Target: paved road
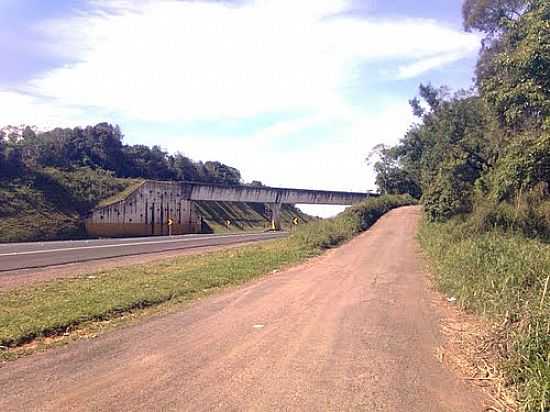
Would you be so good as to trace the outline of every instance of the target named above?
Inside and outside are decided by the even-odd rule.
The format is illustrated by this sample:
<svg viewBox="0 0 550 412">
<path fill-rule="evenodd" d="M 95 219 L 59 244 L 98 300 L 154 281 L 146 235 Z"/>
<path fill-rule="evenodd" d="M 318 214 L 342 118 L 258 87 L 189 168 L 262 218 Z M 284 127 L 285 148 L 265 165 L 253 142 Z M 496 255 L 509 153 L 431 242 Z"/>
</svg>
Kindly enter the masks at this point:
<svg viewBox="0 0 550 412">
<path fill-rule="evenodd" d="M 272 239 L 283 237 L 287 235 L 283 232 L 279 233 L 269 232 L 267 233 L 253 233 L 229 235 L 192 235 L 113 239 L 69 241 L 37 242 L 10 244 L 0 244 L 0 272 L 7 272 L 21 269 L 43 267 L 55 265 L 124 256 L 163 252 L 171 250 L 220 245 L 227 245 L 239 243 Z"/>
<path fill-rule="evenodd" d="M 481 411 L 483 399 L 481 394 L 447 369 L 436 359 L 435 352 L 439 344 L 439 309 L 427 285 L 414 237 L 419 210 L 409 207 L 395 210 L 381 219 L 372 229 L 342 247 L 289 270 L 282 271 L 240 288 L 202 300 L 188 309 L 106 334 L 101 337 L 9 363 L 0 369 L 0 410 L 11 411 L 192 411 L 283 410 L 328 411 L 358 410 L 373 411 Z"/>
</svg>

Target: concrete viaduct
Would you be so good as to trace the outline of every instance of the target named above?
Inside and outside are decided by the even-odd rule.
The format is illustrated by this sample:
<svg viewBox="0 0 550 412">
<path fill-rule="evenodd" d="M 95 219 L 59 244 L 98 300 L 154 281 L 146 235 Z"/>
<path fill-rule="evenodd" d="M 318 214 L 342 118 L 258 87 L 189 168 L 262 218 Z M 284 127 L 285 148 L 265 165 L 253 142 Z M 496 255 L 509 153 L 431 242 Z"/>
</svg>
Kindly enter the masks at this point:
<svg viewBox="0 0 550 412">
<path fill-rule="evenodd" d="M 272 224 L 274 229 L 280 229 L 280 213 L 282 204 L 308 204 L 349 205 L 363 201 L 378 194 L 370 193 L 312 190 L 268 187 L 264 186 L 232 186 L 216 184 L 191 182 L 171 182 L 146 180 L 135 188 L 123 199 L 95 208 L 85 222 L 86 228 L 89 234 L 104 237 L 160 235 L 169 233 L 169 225 L 171 234 L 199 233 L 201 229 L 200 217 L 193 210 L 193 201 L 212 201 L 262 203 L 269 205 L 272 213 Z"/>
</svg>

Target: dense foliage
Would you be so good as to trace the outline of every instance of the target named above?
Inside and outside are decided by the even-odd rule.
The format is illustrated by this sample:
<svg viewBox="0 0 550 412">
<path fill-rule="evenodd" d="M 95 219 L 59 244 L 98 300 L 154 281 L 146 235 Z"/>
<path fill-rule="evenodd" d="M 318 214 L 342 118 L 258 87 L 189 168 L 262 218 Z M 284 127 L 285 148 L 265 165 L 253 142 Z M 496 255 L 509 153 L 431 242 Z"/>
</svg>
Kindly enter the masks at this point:
<svg viewBox="0 0 550 412">
<path fill-rule="evenodd" d="M 486 34 L 476 70 L 476 84 L 471 90 L 452 93 L 445 87 L 436 88 L 430 84 L 419 86 L 419 96 L 409 101 L 418 120 L 395 147 L 378 146 L 374 149 L 379 161 L 375 162 L 376 182 L 383 193 L 409 193 L 417 198 L 421 195 L 427 217 L 432 221 L 445 221 L 456 215 L 472 214 L 471 228 L 483 231 L 496 226 L 522 231 L 527 235 L 548 238 L 550 234 L 550 205 L 549 201 L 550 159 L 550 3 L 542 0 L 466 0 L 463 9 L 465 28 L 481 30 Z"/>
<path fill-rule="evenodd" d="M 68 170 L 85 167 L 110 171 L 117 177 L 126 178 L 138 178 L 164 180 L 186 180 L 230 184 L 239 184 L 241 180 L 240 172 L 234 168 L 216 161 L 195 162 L 179 153 L 169 154 L 158 146 L 132 145 L 123 144 L 123 136 L 119 128 L 106 123 L 102 123 L 84 128 L 65 129 L 57 128 L 48 132 L 36 133 L 29 127 L 24 128 L 21 132 L 8 134 L 0 131 L 0 178 L 19 176 L 47 167 Z"/>
</svg>

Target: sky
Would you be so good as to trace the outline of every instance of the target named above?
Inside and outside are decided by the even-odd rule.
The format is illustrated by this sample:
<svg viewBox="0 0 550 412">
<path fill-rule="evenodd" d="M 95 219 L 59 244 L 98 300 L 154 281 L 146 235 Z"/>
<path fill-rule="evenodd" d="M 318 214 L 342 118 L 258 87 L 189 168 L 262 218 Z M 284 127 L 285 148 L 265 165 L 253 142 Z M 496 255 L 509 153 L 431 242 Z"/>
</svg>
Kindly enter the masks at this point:
<svg viewBox="0 0 550 412">
<path fill-rule="evenodd" d="M 455 89 L 469 87 L 480 44 L 479 35 L 461 30 L 461 0 L 208 0 L 0 0 L 0 126 L 27 124 L 43 128 L 84 126 L 104 121 L 121 126 L 127 144 L 159 145 L 169 152 L 180 152 L 196 160 L 218 160 L 240 169 L 244 181 L 259 180 L 271 186 L 354 191 L 375 190 L 373 173 L 365 159 L 372 147 L 379 143 L 396 144 L 414 120 L 407 101 L 416 94 L 419 83 L 445 84 Z M 302 209 L 314 214 L 329 215 L 341 209 L 316 206 Z"/>
</svg>

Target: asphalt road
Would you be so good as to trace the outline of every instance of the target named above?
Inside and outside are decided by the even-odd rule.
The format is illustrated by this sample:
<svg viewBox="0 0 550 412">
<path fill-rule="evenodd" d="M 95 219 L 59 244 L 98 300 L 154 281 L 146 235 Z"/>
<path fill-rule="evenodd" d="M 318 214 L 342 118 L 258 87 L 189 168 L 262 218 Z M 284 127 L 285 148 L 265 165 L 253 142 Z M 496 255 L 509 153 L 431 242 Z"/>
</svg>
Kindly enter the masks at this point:
<svg viewBox="0 0 550 412">
<path fill-rule="evenodd" d="M 246 242 L 259 241 L 280 238 L 288 235 L 284 232 L 270 232 L 266 233 L 254 233 L 223 235 L 189 235 L 135 238 L 68 241 L 34 242 L 10 244 L 0 244 L 0 272 L 7 272 L 22 269 L 44 267 L 56 265 L 125 256 L 163 252 L 173 250 L 222 245 L 227 245 Z"/>
<path fill-rule="evenodd" d="M 485 410 L 483 393 L 442 364 L 436 354 L 442 343 L 439 323 L 445 313 L 426 280 L 425 266 L 419 256 L 415 235 L 420 212 L 415 206 L 391 211 L 369 230 L 343 246 L 295 267 L 281 271 L 241 287 L 200 300 L 186 309 L 107 333 L 99 337 L 0 365 L 0 411 L 355 411 L 468 412 Z"/>
</svg>

